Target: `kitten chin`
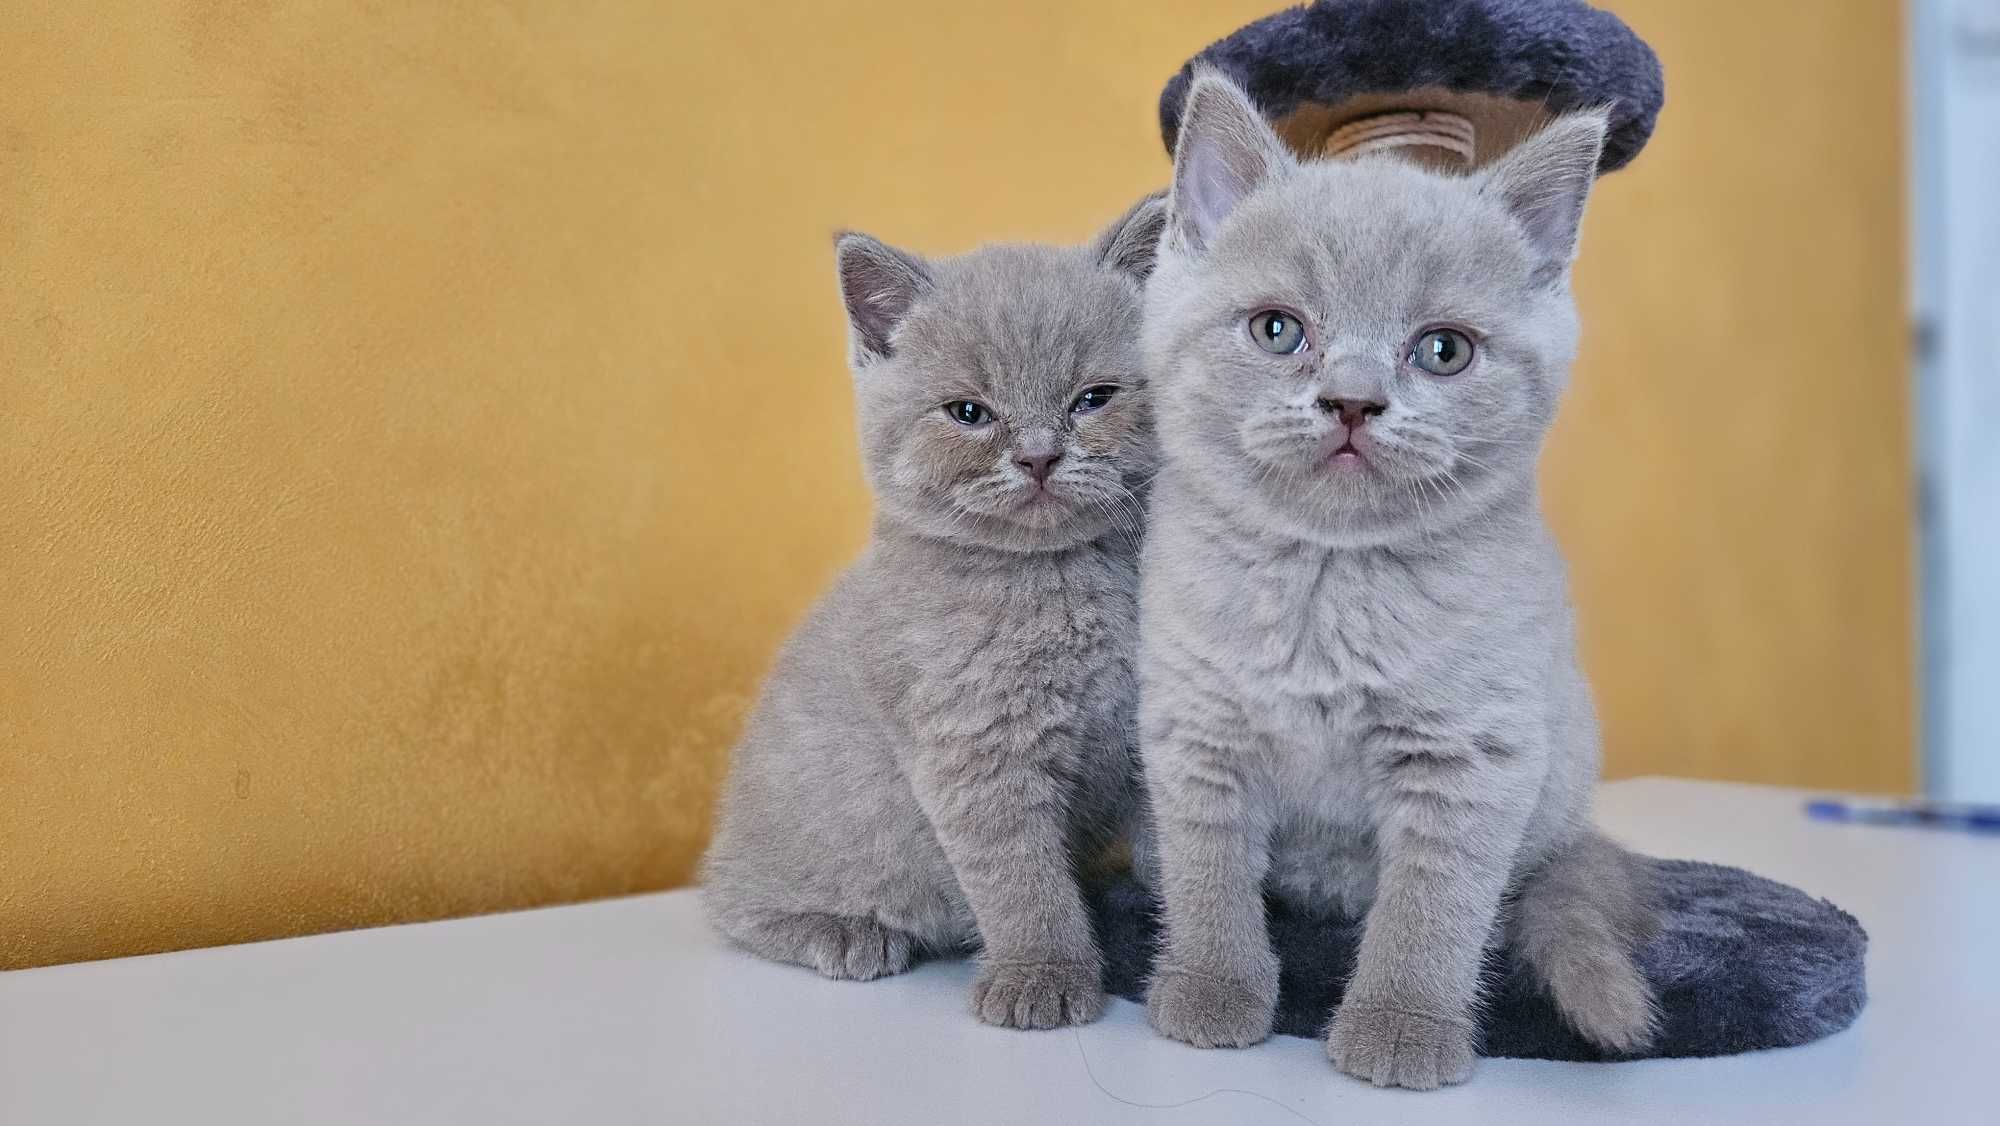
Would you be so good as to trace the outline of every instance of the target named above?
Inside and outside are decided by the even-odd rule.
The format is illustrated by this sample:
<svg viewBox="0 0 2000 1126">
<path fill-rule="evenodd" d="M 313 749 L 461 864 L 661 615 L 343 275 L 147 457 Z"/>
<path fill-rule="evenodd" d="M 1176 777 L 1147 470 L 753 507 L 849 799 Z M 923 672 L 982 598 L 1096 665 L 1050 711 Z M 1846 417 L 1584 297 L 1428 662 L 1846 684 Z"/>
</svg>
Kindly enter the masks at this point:
<svg viewBox="0 0 2000 1126">
<path fill-rule="evenodd" d="M 983 550 L 1011 554 L 1031 554 L 1068 551 L 1106 540 L 1118 540 L 1125 550 L 1135 549 L 1143 533 L 1143 494 L 1127 488 L 1116 500 L 1128 511 L 1076 497 L 1023 498 L 987 511 L 974 512 L 958 509 L 945 512 L 923 505 L 878 504 L 878 524 L 899 533 L 932 538 L 971 550 Z"/>
</svg>

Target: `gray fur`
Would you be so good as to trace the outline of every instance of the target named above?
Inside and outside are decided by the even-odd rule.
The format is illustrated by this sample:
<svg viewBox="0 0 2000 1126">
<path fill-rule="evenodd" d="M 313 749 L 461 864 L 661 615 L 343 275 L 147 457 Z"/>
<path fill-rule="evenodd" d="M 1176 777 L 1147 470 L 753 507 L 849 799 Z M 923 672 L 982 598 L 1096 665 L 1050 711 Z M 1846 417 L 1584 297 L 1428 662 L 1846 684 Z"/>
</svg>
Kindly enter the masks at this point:
<svg viewBox="0 0 2000 1126">
<path fill-rule="evenodd" d="M 1148 1003 L 1159 1031 L 1199 1046 L 1246 1045 L 1270 1034 L 1279 985 L 1261 895 L 1367 916 L 1355 971 L 1328 1034 L 1327 1051 L 1340 1069 L 1380 1084 L 1427 1088 L 1466 1079 L 1473 1064 L 1483 959 L 1489 947 L 1510 938 L 1581 1033 L 1616 1051 L 1644 1045 L 1654 1024 L 1652 994 L 1632 961 L 1652 909 L 1623 853 L 1589 827 L 1599 731 L 1576 657 L 1564 566 L 1540 513 L 1534 463 L 1566 380 L 1578 333 L 1567 268 L 1605 125 L 1602 113 L 1566 116 L 1479 175 L 1454 179 L 1389 159 L 1298 164 L 1229 80 L 1211 73 L 1195 81 L 1180 137 L 1167 238 L 1148 292 L 1144 339 L 1163 456 L 1142 567 L 1141 754 L 1158 837 L 1138 850 L 1163 892 L 1166 940 Z M 1446 378 L 1407 361 L 1418 334 L 1440 323 L 1467 331 L 1478 345 L 1470 368 Z M 1258 348 L 1246 326 L 1254 312 L 1288 307 L 1310 326 L 1306 351 L 1281 357 Z M 1247 190 L 1191 178 L 1243 166 L 1264 169 Z M 1342 402 L 1378 412 L 1351 429 Z M 1333 455 L 1351 440 L 1361 459 Z M 1216 223 L 1213 200 L 1234 198 Z"/>
<path fill-rule="evenodd" d="M 1140 492 L 1151 472 L 1150 413 L 1137 339 L 1141 287 L 1164 207 L 1157 198 L 1139 204 L 1088 248 L 1002 246 L 929 262 L 852 233 L 838 242 L 840 286 L 849 312 L 864 466 L 878 505 L 872 543 L 783 647 L 737 749 L 703 874 L 706 906 L 717 928 L 750 952 L 840 978 L 867 979 L 904 970 L 918 954 L 984 947 L 972 1009 L 990 1024 L 1037 1028 L 1090 1020 L 1102 1012 L 1101 961 L 1073 869 L 1126 829 L 1136 803 L 1134 635 Z M 967 428 L 940 409 L 956 399 L 988 406 L 995 420 Z M 1119 390 L 1095 412 L 1073 413 L 1079 392 L 1106 384 Z M 1055 457 L 1044 493 L 1017 459 Z"/>
</svg>

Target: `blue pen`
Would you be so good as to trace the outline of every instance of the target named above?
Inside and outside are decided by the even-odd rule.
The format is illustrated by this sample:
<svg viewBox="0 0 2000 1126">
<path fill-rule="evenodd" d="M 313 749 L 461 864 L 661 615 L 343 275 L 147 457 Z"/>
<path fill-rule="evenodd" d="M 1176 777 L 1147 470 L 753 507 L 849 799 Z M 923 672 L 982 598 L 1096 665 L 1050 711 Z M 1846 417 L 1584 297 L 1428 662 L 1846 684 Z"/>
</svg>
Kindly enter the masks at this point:
<svg viewBox="0 0 2000 1126">
<path fill-rule="evenodd" d="M 1879 826 L 1943 828 L 1982 834 L 2000 834 L 2000 805 L 1952 804 L 1920 801 L 1866 803 L 1826 799 L 1810 801 L 1805 805 L 1808 817 L 1819 820 Z"/>
</svg>

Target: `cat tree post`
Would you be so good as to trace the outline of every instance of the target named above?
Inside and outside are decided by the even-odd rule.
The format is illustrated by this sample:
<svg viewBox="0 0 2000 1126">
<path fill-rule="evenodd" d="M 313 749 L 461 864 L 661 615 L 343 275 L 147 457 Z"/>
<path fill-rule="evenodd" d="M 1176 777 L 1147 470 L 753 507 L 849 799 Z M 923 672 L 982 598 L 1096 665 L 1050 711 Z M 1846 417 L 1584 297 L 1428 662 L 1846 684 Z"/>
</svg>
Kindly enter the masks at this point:
<svg viewBox="0 0 2000 1126">
<path fill-rule="evenodd" d="M 1163 136 L 1170 153 L 1177 138 L 1182 101 L 1196 65 L 1215 67 L 1243 86 L 1294 150 L 1306 158 L 1342 158 L 1389 151 L 1437 167 L 1466 169 L 1483 165 L 1561 112 L 1603 106 L 1611 116 L 1599 174 L 1616 170 L 1635 157 L 1648 139 L 1664 97 L 1660 66 L 1651 49 L 1617 17 L 1579 0 L 1317 0 L 1258 20 L 1201 51 L 1166 85 L 1160 107 Z"/>
</svg>

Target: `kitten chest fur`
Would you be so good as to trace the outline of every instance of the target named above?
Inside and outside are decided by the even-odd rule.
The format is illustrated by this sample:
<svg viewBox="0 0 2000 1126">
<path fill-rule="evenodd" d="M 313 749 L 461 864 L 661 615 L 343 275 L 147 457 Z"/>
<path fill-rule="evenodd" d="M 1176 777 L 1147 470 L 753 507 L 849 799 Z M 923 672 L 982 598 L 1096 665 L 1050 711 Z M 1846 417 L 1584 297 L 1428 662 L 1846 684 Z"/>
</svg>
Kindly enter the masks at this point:
<svg viewBox="0 0 2000 1126">
<path fill-rule="evenodd" d="M 1372 897 L 1375 860 L 1374 833 L 1384 781 L 1410 755 L 1505 755 L 1545 761 L 1568 721 L 1563 704 L 1582 688 L 1558 661 L 1570 627 L 1559 562 L 1526 497 L 1471 527 L 1439 529 L 1423 542 L 1378 546 L 1332 546 L 1288 535 L 1226 510 L 1169 471 L 1159 482 L 1159 501 L 1181 518 L 1157 524 L 1147 548 L 1176 562 L 1145 569 L 1144 628 L 1164 663 L 1152 674 L 1172 685 L 1184 708 L 1190 694 L 1209 704 L 1205 721 L 1250 735 L 1232 742 L 1231 772 L 1243 781 L 1269 837 L 1273 889 L 1358 914 Z"/>
<path fill-rule="evenodd" d="M 957 768 L 974 774 L 990 768 L 992 755 L 1033 755 L 1071 783 L 1071 822 L 1083 837 L 1101 838 L 1114 828 L 1112 813 L 1125 802 L 1133 767 L 1130 701 L 1135 693 L 1136 553 L 1118 536 L 1070 550 L 1035 554 L 942 552 L 934 542 L 890 537 L 878 545 L 886 565 L 869 570 L 881 578 L 915 573 L 950 574 L 957 580 L 909 591 L 878 590 L 876 602 L 897 607 L 882 623 L 890 635 L 869 646 L 875 652 L 901 655 L 877 667 L 877 698 L 884 701 L 893 721 L 916 737 L 916 745 L 946 743 L 986 749 Z"/>
</svg>

